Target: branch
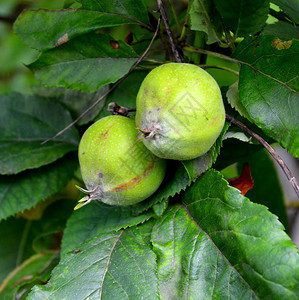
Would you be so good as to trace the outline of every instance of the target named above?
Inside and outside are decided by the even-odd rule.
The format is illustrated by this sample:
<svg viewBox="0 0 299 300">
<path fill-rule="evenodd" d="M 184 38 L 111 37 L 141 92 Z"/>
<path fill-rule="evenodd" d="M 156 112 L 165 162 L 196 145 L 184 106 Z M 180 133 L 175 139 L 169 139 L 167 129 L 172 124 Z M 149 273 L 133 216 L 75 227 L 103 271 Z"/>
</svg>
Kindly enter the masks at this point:
<svg viewBox="0 0 299 300">
<path fill-rule="evenodd" d="M 170 28 L 168 22 L 167 18 L 163 4 L 162 0 L 157 0 L 157 2 L 160 12 L 162 18 L 164 23 L 167 34 L 168 35 L 171 48 L 172 51 L 176 62 L 179 63 L 183 62 L 182 61 L 180 57 L 179 53 L 175 45 Z"/>
<path fill-rule="evenodd" d="M 226 114 L 226 119 L 230 122 L 236 125 L 256 139 L 260 144 L 262 144 L 276 161 L 282 169 L 290 182 L 296 193 L 299 199 L 299 187 L 297 182 L 295 178 L 287 166 L 281 158 L 276 152 L 261 136 L 254 132 L 244 124 L 238 120 Z"/>
<path fill-rule="evenodd" d="M 100 102 L 111 92 L 122 82 L 133 72 L 138 65 L 148 53 L 158 33 L 158 32 L 160 25 L 161 18 L 158 19 L 157 27 L 152 39 L 147 48 L 130 69 L 129 72 L 118 81 L 105 93 L 98 99 L 87 109 L 71 123 L 63 129 L 60 131 L 54 136 L 42 142 L 41 145 L 46 143 L 51 140 L 55 139 L 58 136 L 62 134 L 74 125 L 80 120 L 88 113 Z"/>
</svg>

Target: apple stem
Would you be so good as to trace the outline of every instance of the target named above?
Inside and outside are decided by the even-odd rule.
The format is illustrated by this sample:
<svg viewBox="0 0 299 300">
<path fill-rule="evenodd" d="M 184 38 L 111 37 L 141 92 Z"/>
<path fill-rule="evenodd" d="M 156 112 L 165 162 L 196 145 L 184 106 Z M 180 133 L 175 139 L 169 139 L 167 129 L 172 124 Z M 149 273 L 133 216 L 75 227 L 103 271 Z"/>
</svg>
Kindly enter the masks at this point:
<svg viewBox="0 0 299 300">
<path fill-rule="evenodd" d="M 112 115 L 119 115 L 123 116 L 128 117 L 131 115 L 130 112 L 136 111 L 136 108 L 129 108 L 122 106 L 121 106 L 114 102 L 112 102 L 108 104 L 107 112 L 108 111 L 112 113 Z"/>
<path fill-rule="evenodd" d="M 259 135 L 253 131 L 244 124 L 238 120 L 227 114 L 226 115 L 226 120 L 236 125 L 256 139 L 260 144 L 266 148 L 266 149 L 271 155 L 279 165 L 283 171 L 290 182 L 296 193 L 299 199 L 299 186 L 296 180 L 296 179 L 282 159 L 275 150 L 271 147 L 269 143 L 268 143 Z"/>
</svg>

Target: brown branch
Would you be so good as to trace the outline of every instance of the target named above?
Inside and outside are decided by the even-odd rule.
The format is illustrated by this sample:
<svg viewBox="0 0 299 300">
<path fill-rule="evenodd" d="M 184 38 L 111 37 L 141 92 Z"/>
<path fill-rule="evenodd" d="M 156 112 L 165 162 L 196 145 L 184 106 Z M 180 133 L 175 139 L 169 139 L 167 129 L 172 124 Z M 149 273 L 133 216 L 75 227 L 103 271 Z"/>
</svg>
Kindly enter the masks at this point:
<svg viewBox="0 0 299 300">
<path fill-rule="evenodd" d="M 173 52 L 174 58 L 177 63 L 181 63 L 182 61 L 178 51 L 175 45 L 171 31 L 170 26 L 169 26 L 165 10 L 163 4 L 162 0 L 157 0 L 158 7 L 165 26 L 166 32 L 168 36 L 172 52 Z"/>
<path fill-rule="evenodd" d="M 159 18 L 158 21 L 157 27 L 152 39 L 147 48 L 130 69 L 128 73 L 125 75 L 119 80 L 105 93 L 98 99 L 87 109 L 71 123 L 63 129 L 60 131 L 54 136 L 42 142 L 41 144 L 44 144 L 51 140 L 55 139 L 58 136 L 62 134 L 74 125 L 80 120 L 88 113 L 100 102 L 111 92 L 122 82 L 133 72 L 138 65 L 148 53 L 158 33 L 160 25 L 161 18 Z"/>
<path fill-rule="evenodd" d="M 286 176 L 290 182 L 296 193 L 299 199 L 299 187 L 295 177 L 293 175 L 287 166 L 281 158 L 273 148 L 259 135 L 253 131 L 244 124 L 238 120 L 226 114 L 226 119 L 230 122 L 236 125 L 256 139 L 260 144 L 262 144 L 275 160 L 279 165 L 284 172 Z"/>
</svg>

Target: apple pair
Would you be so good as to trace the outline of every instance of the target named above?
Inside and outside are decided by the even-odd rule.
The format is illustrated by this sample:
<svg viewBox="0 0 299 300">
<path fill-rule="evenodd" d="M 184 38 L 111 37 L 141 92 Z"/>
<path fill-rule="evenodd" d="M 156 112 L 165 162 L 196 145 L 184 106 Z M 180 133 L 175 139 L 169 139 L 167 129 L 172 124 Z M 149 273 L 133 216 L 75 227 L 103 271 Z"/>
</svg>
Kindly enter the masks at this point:
<svg viewBox="0 0 299 300">
<path fill-rule="evenodd" d="M 221 93 L 217 83 L 207 72 L 195 65 L 182 63 L 169 63 L 157 67 L 148 74 L 142 83 L 137 96 L 135 125 L 134 120 L 121 116 L 109 116 L 101 119 L 88 128 L 81 140 L 79 148 L 79 160 L 83 179 L 88 190 L 80 189 L 88 195 L 81 199 L 75 209 L 79 208 L 94 199 L 98 199 L 105 203 L 113 205 L 130 205 L 146 199 L 158 189 L 165 175 L 166 167 L 165 159 L 184 160 L 193 159 L 206 153 L 214 143 L 222 130 L 225 119 L 225 113 Z"/>
</svg>

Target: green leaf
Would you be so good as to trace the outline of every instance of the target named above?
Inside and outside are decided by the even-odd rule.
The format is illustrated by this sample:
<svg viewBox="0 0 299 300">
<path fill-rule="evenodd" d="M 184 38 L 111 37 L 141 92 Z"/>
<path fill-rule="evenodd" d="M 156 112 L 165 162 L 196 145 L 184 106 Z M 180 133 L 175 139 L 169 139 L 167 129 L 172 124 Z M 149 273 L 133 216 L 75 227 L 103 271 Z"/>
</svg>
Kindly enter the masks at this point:
<svg viewBox="0 0 299 300">
<path fill-rule="evenodd" d="M 40 98 L 33 96 L 27 96 L 20 94 L 15 93 L 7 95 L 0 95 L 0 174 L 15 174 L 27 169 L 33 169 L 51 163 L 60 158 L 70 151 L 77 149 L 79 137 L 77 132 L 74 127 L 54 140 L 42 145 L 40 144 L 46 139 L 52 137 L 63 128 L 72 122 L 71 116 L 67 110 L 59 104 L 46 99 Z"/>
<path fill-rule="evenodd" d="M 252 203 L 240 194 L 238 190 L 228 186 L 227 182 L 216 171 L 209 171 L 195 182 L 185 193 L 183 199 L 184 205 L 178 205 L 171 208 L 157 223 L 153 230 L 152 237 L 153 249 L 158 257 L 158 276 L 161 298 L 180 299 L 277 299 L 294 299 L 298 296 L 299 268 L 299 257 L 295 246 L 283 231 L 283 226 L 278 222 L 276 217 L 267 211 L 266 207 Z"/>
<path fill-rule="evenodd" d="M 153 212 L 148 212 L 138 216 L 133 214 L 131 206 L 124 207 L 110 206 L 100 202 L 101 201 L 92 201 L 91 203 L 74 212 L 70 219 L 68 221 L 67 226 L 64 232 L 64 237 L 62 243 L 62 255 L 66 254 L 76 249 L 77 249 L 89 239 L 101 233 L 115 231 L 144 222 L 153 216 Z"/>
<path fill-rule="evenodd" d="M 252 137 L 249 135 L 245 133 L 239 127 L 233 126 L 231 129 L 226 132 L 223 138 L 223 140 L 231 139 L 232 138 L 237 139 L 241 141 L 251 143 L 252 141 Z"/>
<path fill-rule="evenodd" d="M 179 162 L 168 162 L 167 172 L 164 180 L 159 188 L 156 193 L 155 193 L 150 197 L 144 201 L 143 201 L 133 206 L 132 205 L 132 209 L 136 215 L 137 215 L 149 209 L 155 205 L 161 203 L 161 207 L 155 207 L 154 209 L 158 214 L 159 217 L 167 206 L 167 203 L 163 204 L 161 202 L 167 202 L 169 198 L 173 197 L 178 194 L 187 187 L 190 183 L 189 177 L 183 165 Z"/>
<path fill-rule="evenodd" d="M 253 154 L 244 161 L 248 162 L 250 167 L 251 173 L 254 183 L 253 188 L 246 193 L 246 197 L 247 197 L 252 201 L 257 203 L 262 204 L 269 208 L 271 212 L 279 217 L 279 219 L 288 231 L 288 222 L 286 213 L 286 209 L 284 203 L 284 199 L 280 184 L 274 164 L 266 150 L 262 149 L 263 150 L 257 152 Z"/>
<path fill-rule="evenodd" d="M 271 0 L 271 2 L 277 5 L 293 20 L 298 24 L 299 24 L 299 4 L 297 0 Z"/>
<path fill-rule="evenodd" d="M 247 158 L 247 157 L 263 148 L 260 144 L 256 144 L 245 142 L 243 140 L 244 136 L 236 138 L 236 134 L 232 134 L 232 138 L 224 139 L 223 142 L 223 146 L 220 154 L 214 166 L 214 169 L 221 170 L 232 164 L 233 164 Z M 238 133 L 238 129 L 232 126 L 228 132 L 229 134 L 233 131 Z"/>
<path fill-rule="evenodd" d="M 277 37 L 283 40 L 299 39 L 299 30 L 298 26 L 283 21 L 279 21 L 277 22 L 272 24 L 268 24 L 264 29 L 261 34 L 268 35 L 272 35 Z"/>
<path fill-rule="evenodd" d="M 106 12 L 130 16 L 130 17 L 141 21 L 148 24 L 148 15 L 146 7 L 143 2 L 143 0 L 86 0 L 82 0 L 82 9 L 93 10 L 102 12 Z"/>
<path fill-rule="evenodd" d="M 64 187 L 73 176 L 74 172 L 78 165 L 75 159 L 71 156 L 59 160 L 56 162 L 38 169 L 30 171 L 25 171 L 17 175 L 11 176 L 0 176 L 0 220 L 6 218 L 24 210 L 33 207 L 39 202 L 56 193 Z"/>
<path fill-rule="evenodd" d="M 220 152 L 220 150 L 222 146 L 222 141 L 230 125 L 230 123 L 226 122 L 221 133 L 214 144 L 209 151 L 205 154 L 199 157 L 192 160 L 182 161 L 182 163 L 184 166 L 189 176 L 190 183 L 192 181 L 193 181 L 210 168 L 215 162 Z"/>
<path fill-rule="evenodd" d="M 48 86 L 55 87 L 63 87 L 76 90 L 80 90 L 86 92 L 93 92 L 97 90 L 102 86 L 116 81 L 125 75 L 136 61 L 138 56 L 131 47 L 119 40 L 119 49 L 115 49 L 110 45 L 110 41 L 114 39 L 108 35 L 100 34 L 89 34 L 77 38 L 57 48 L 44 53 L 33 63 L 28 66 L 42 82 Z"/>
<path fill-rule="evenodd" d="M 298 103 L 299 99 L 297 90 L 299 85 L 297 70 L 294 66 L 299 64 L 299 42 L 295 40 L 284 42 L 272 36 L 261 35 L 258 39 L 249 38 L 240 43 L 235 53 L 235 57 L 247 63 L 242 65 L 240 72 L 239 90 L 240 100 L 244 106 L 253 122 L 264 131 L 269 136 L 277 141 L 293 155 L 299 157 L 299 108 Z"/>
<path fill-rule="evenodd" d="M 258 299 L 250 288 L 238 273 L 230 264 L 210 238 L 201 228 L 189 213 L 183 206 L 173 206 L 153 229 L 152 237 L 153 249 L 158 258 L 158 276 L 161 299 Z"/>
<path fill-rule="evenodd" d="M 222 36 L 223 30 L 220 16 L 215 7 L 212 1 L 204 0 L 193 0 L 190 4 L 189 12 L 190 20 L 190 28 L 193 30 L 202 31 L 206 33 L 208 37 L 207 43 L 210 44 L 220 41 Z"/>
<path fill-rule="evenodd" d="M 52 204 L 47 207 L 43 212 L 42 219 L 38 220 L 32 222 L 32 226 L 39 229 L 38 232 L 35 228 L 35 233 L 36 233 L 32 242 L 32 247 L 36 253 L 59 248 L 60 250 L 60 241 L 59 236 L 63 231 L 66 225 L 66 223 L 73 211 L 74 205 L 75 204 L 73 199 L 66 199 L 64 195 L 60 201 L 56 201 Z M 61 197 L 58 192 L 58 194 L 56 197 Z"/>
<path fill-rule="evenodd" d="M 227 100 L 231 106 L 233 108 L 242 116 L 250 120 L 250 118 L 244 106 L 241 102 L 239 96 L 238 81 L 235 82 L 235 83 L 230 86 L 229 87 L 226 94 Z"/>
<path fill-rule="evenodd" d="M 80 246 L 80 251 L 76 253 L 69 253 L 63 257 L 59 265 L 54 270 L 51 278 L 47 286 L 35 286 L 27 299 L 103 299 L 158 299 L 158 291 L 157 280 L 155 272 L 156 264 L 156 257 L 148 245 L 144 242 L 142 237 L 137 228 L 133 227 L 117 232 L 109 232 L 99 234 L 90 239 Z"/>
<path fill-rule="evenodd" d="M 105 28 L 120 26 L 124 24 L 137 24 L 138 21 L 130 17 L 118 15 L 106 12 L 68 9 L 58 11 L 45 10 L 39 9 L 41 10 L 27 10 L 22 12 L 18 17 L 14 24 L 14 31 L 24 42 L 33 48 L 40 50 L 45 50 L 53 48 L 65 43 L 77 36 Z"/>
<path fill-rule="evenodd" d="M 1 243 L 0 252 L 0 283 L 5 279 L 7 275 L 23 261 L 34 253 L 31 246 L 30 242 L 32 242 L 33 238 L 29 231 L 31 226 L 31 222 L 25 219 L 21 219 L 9 218 L 9 219 L 0 221 L 0 239 Z M 25 241 L 29 243 L 25 243 Z"/>
<path fill-rule="evenodd" d="M 75 119 L 80 115 L 88 108 L 109 89 L 109 85 L 101 87 L 98 91 L 91 93 L 71 90 L 63 88 L 47 88 L 43 87 L 35 88 L 35 93 L 44 97 L 50 98 L 62 104 L 68 109 L 71 114 L 72 118 Z M 105 104 L 105 99 L 97 104 L 94 108 L 81 119 L 79 120 L 77 124 L 80 125 L 86 124 L 93 120 L 97 115 L 103 108 Z"/>
<path fill-rule="evenodd" d="M 37 254 L 31 257 L 10 273 L 0 286 L 0 296 L 2 300 L 19 299 L 20 295 L 22 295 L 22 299 L 25 299 L 25 295 L 29 293 L 31 287 L 38 283 L 45 282 L 49 279 L 51 271 L 58 262 L 59 258 L 58 251 L 48 251 L 41 253 Z"/>
<path fill-rule="evenodd" d="M 269 10 L 269 0 L 240 0 L 242 1 L 228 0 L 224 1 L 220 0 L 214 0 L 217 8 L 220 13 L 223 20 L 228 29 L 232 31 L 235 35 L 240 37 L 245 36 L 252 35 L 260 31 L 263 27 L 267 19 Z"/>
<path fill-rule="evenodd" d="M 0 252 L 0 283 L 4 280 L 7 275 L 18 267 L 23 262 L 35 253 L 56 249 L 60 246 L 57 242 L 57 232 L 60 232 L 64 229 L 66 221 L 73 210 L 74 205 L 74 201 L 64 199 L 61 201 L 57 201 L 47 207 L 45 211 L 39 214 L 43 214 L 43 218 L 37 219 L 24 219 L 25 215 L 20 215 L 16 218 L 11 217 L 0 222 L 0 239 L 1 243 Z M 41 207 L 35 207 L 30 216 L 28 211 L 26 215 L 28 217 L 32 216 Z"/>
<path fill-rule="evenodd" d="M 106 109 L 109 103 L 114 102 L 121 106 L 124 106 L 130 108 L 136 108 L 136 98 L 141 84 L 143 80 L 148 73 L 149 72 L 143 71 L 134 71 L 109 94 L 106 100 Z M 105 109 L 103 109 L 98 117 L 101 118 L 107 116 L 112 114 Z"/>
</svg>

